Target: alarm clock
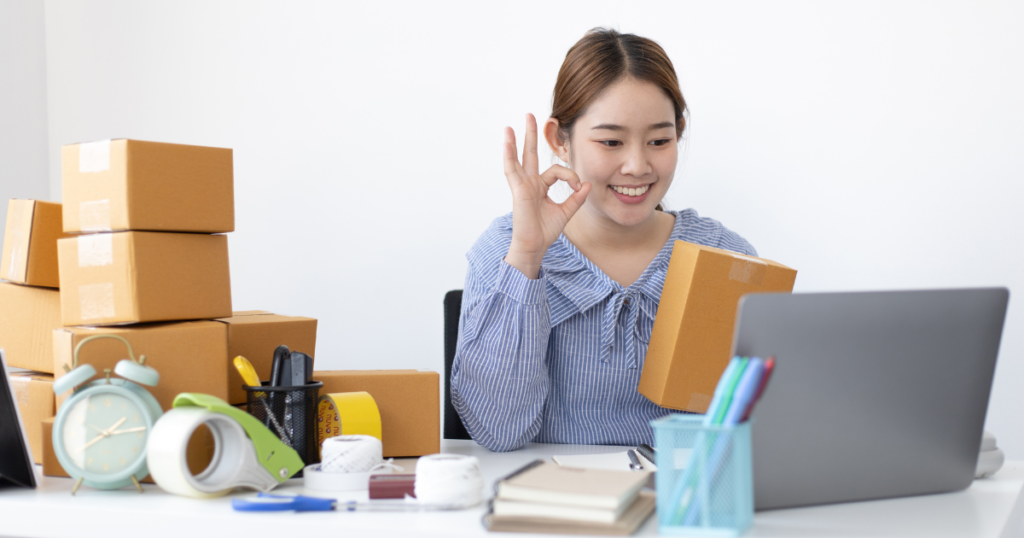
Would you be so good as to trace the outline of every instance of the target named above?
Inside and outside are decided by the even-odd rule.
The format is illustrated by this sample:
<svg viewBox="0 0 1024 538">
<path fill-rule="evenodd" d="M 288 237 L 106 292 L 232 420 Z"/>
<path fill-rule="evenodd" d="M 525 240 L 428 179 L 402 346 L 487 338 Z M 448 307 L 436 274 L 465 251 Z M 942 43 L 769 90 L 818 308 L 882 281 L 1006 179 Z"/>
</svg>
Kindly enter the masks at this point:
<svg viewBox="0 0 1024 538">
<path fill-rule="evenodd" d="M 52 431 L 53 448 L 58 460 L 65 471 L 76 480 L 72 494 L 83 484 L 99 489 L 119 489 L 133 484 L 141 494 L 140 480 L 148 474 L 146 451 L 150 431 L 163 412 L 158 402 L 142 385 L 155 386 L 159 380 L 159 372 L 145 364 L 146 357 L 142 355 L 136 360 L 130 343 L 120 336 L 104 334 L 91 336 L 81 341 L 75 348 L 72 368 L 64 367 L 67 373 L 53 384 L 54 393 L 58 395 L 78 386 L 57 412 Z M 129 359 L 120 360 L 112 371 L 123 379 L 111 378 L 111 370 L 105 369 L 105 378 L 88 382 L 97 372 L 90 364 L 78 365 L 79 352 L 86 343 L 103 338 L 113 338 L 121 341 L 127 346 Z"/>
</svg>

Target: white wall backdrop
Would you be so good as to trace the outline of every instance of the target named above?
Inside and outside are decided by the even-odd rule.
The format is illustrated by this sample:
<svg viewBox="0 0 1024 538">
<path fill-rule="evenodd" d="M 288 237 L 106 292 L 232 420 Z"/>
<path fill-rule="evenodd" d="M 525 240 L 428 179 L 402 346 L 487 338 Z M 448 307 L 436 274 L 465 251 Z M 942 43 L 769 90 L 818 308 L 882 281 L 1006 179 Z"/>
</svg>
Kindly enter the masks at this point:
<svg viewBox="0 0 1024 538">
<path fill-rule="evenodd" d="M 48 147 L 44 3 L 35 1 L 13 0 L 0 0 L 0 225 L 5 225 L 9 198 L 49 199 L 51 192 L 48 173 Z M 0 232 L 0 252 L 4 235 Z"/>
<path fill-rule="evenodd" d="M 235 157 L 237 231 L 230 238 L 235 309 L 264 309 L 319 318 L 318 368 L 442 368 L 442 295 L 463 285 L 466 251 L 492 219 L 512 208 L 500 161 L 501 131 L 506 124 L 521 130 L 524 112 L 546 117 L 557 71 L 567 49 L 591 26 L 610 26 L 657 39 L 674 59 L 692 115 L 685 156 L 667 201 L 672 208 L 694 207 L 749 238 L 761 254 L 799 269 L 797 291 L 886 289 L 1002 285 L 1013 290 L 988 424 L 1011 457 L 1024 458 L 1024 274 L 1024 31 L 1024 4 L 1004 2 L 648 2 L 627 6 L 625 2 L 395 3 L 47 0 L 46 27 L 51 195 L 59 200 L 59 147 L 66 143 L 116 137 L 232 147 Z"/>
</svg>

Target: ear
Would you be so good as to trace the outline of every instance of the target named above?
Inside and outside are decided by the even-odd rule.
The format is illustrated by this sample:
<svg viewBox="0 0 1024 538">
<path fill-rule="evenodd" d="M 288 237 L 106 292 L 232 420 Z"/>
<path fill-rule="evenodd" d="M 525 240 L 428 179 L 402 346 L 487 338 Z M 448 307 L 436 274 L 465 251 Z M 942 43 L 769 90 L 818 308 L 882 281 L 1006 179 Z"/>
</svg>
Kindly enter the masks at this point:
<svg viewBox="0 0 1024 538">
<path fill-rule="evenodd" d="M 554 118 L 548 118 L 544 125 L 544 135 L 547 142 L 553 153 L 560 159 L 565 162 L 569 162 L 569 148 L 568 141 L 561 141 L 558 136 L 559 126 L 558 120 Z"/>
</svg>

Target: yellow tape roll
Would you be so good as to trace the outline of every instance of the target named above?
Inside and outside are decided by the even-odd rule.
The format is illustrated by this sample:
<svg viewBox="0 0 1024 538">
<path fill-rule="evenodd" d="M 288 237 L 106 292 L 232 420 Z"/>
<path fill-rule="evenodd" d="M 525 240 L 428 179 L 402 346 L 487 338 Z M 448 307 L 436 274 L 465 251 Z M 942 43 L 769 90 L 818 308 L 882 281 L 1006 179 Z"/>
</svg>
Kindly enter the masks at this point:
<svg viewBox="0 0 1024 538">
<path fill-rule="evenodd" d="M 328 394 L 320 397 L 318 404 L 318 445 L 322 454 L 323 441 L 328 438 L 343 435 L 350 435 L 359 434 L 372 436 L 382 441 L 382 430 L 380 414 L 375 401 L 368 392 L 351 392 Z"/>
</svg>

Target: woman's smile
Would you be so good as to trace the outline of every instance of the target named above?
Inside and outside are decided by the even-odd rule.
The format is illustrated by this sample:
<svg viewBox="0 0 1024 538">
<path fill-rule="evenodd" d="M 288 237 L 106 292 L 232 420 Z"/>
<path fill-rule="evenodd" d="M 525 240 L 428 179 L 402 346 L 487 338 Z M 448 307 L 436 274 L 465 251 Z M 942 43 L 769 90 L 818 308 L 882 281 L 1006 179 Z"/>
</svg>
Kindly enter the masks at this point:
<svg viewBox="0 0 1024 538">
<path fill-rule="evenodd" d="M 626 204 L 639 204 L 646 200 L 651 184 L 645 184 L 643 185 L 609 185 L 608 189 L 611 189 L 619 201 Z"/>
</svg>

